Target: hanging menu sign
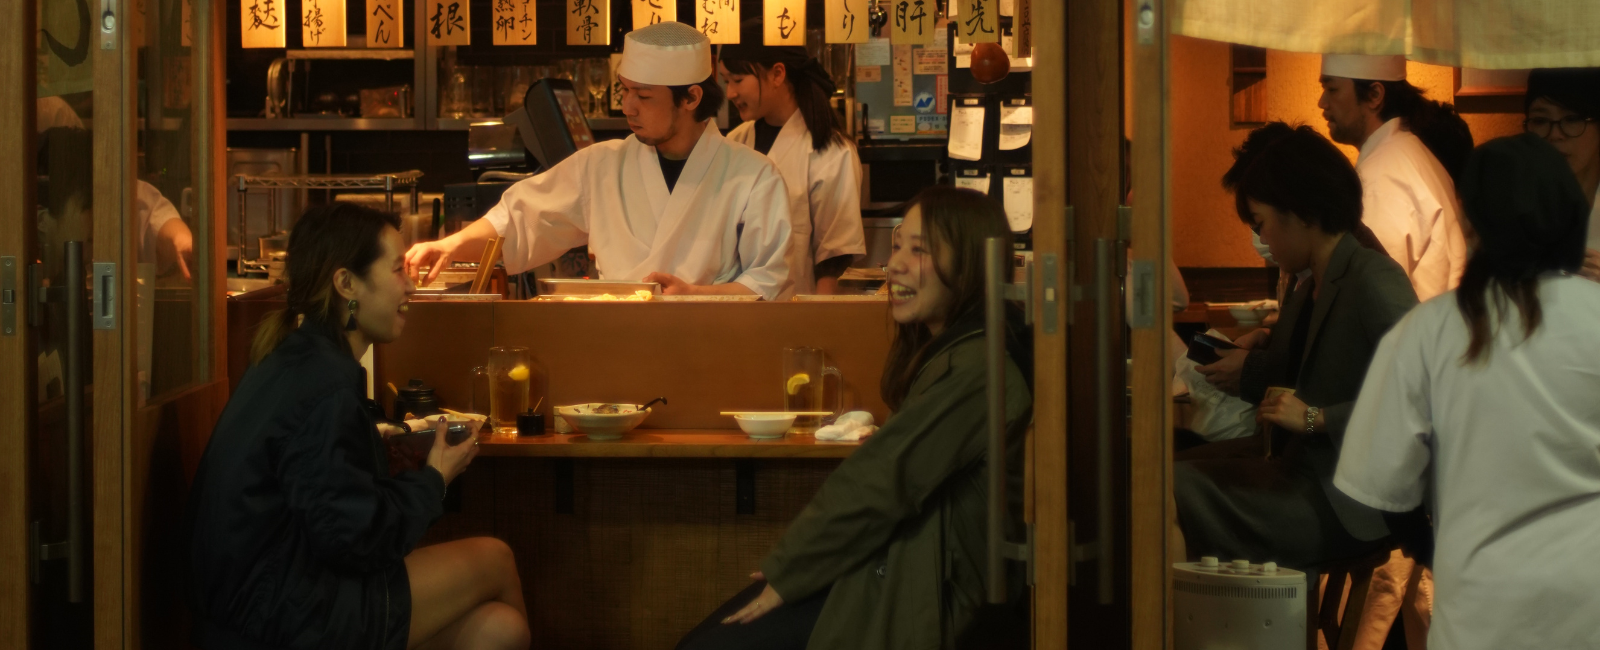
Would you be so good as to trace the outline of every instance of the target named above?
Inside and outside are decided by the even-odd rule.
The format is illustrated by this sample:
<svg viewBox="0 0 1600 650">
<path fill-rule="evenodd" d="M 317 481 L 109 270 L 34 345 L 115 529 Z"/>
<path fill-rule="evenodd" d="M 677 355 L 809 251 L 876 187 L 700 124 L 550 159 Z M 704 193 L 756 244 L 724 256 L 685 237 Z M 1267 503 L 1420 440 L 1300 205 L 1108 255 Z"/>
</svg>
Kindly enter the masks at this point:
<svg viewBox="0 0 1600 650">
<path fill-rule="evenodd" d="M 954 0 L 960 3 L 961 9 L 959 15 L 955 20 L 958 41 L 969 43 L 996 43 L 1000 42 L 999 13 L 996 0 Z"/>
<path fill-rule="evenodd" d="M 738 44 L 740 33 L 740 14 L 738 0 L 696 0 L 697 10 L 696 27 L 707 36 L 711 44 Z"/>
<path fill-rule="evenodd" d="M 498 46 L 505 45 L 535 45 L 537 36 L 536 3 L 532 0 L 493 0 L 493 44 Z"/>
<path fill-rule="evenodd" d="M 345 16 L 345 0 L 301 0 L 302 16 L 302 40 L 304 47 L 344 47 L 346 43 Z"/>
<path fill-rule="evenodd" d="M 283 3 L 279 0 L 241 0 L 241 44 L 243 48 L 286 48 L 286 33 Z"/>
<path fill-rule="evenodd" d="M 428 4 L 430 8 L 427 15 L 429 40 L 431 45 L 458 46 L 470 45 L 470 6 L 466 0 L 430 0 Z"/>
<path fill-rule="evenodd" d="M 608 45 L 610 28 L 610 3 L 606 0 L 565 0 L 567 33 L 566 41 L 568 45 Z"/>
<path fill-rule="evenodd" d="M 191 47 L 193 39 L 193 23 L 192 0 L 183 0 L 181 10 L 181 45 L 184 47 Z"/>
<path fill-rule="evenodd" d="M 366 47 L 371 48 L 404 48 L 404 3 L 400 0 L 366 0 Z"/>
<path fill-rule="evenodd" d="M 677 0 L 632 0 L 633 30 L 663 22 L 677 21 Z"/>
<path fill-rule="evenodd" d="M 806 5 L 804 0 L 766 0 L 764 4 L 764 46 L 805 46 Z"/>
<path fill-rule="evenodd" d="M 937 27 L 937 4 L 931 0 L 890 0 L 890 24 L 891 40 L 894 45 L 932 45 Z"/>
<path fill-rule="evenodd" d="M 1015 55 L 1020 58 L 1032 58 L 1033 40 L 1031 18 L 1032 0 L 1016 0 L 1015 11 L 1013 18 L 1013 33 L 1015 37 Z"/>
<path fill-rule="evenodd" d="M 869 36 L 868 15 L 868 0 L 827 0 L 825 13 L 826 17 L 825 43 L 866 43 Z"/>
</svg>

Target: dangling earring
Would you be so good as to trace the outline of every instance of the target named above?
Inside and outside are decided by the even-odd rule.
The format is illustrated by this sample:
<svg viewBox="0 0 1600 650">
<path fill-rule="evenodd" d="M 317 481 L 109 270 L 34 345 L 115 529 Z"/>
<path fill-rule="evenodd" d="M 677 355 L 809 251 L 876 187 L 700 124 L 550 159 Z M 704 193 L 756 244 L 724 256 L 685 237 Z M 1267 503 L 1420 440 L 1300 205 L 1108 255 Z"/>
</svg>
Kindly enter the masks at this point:
<svg viewBox="0 0 1600 650">
<path fill-rule="evenodd" d="M 349 319 L 345 327 L 345 331 L 355 331 L 357 328 L 357 323 L 356 316 L 358 308 L 358 302 L 352 298 L 348 303 L 347 306 L 349 313 Z"/>
</svg>

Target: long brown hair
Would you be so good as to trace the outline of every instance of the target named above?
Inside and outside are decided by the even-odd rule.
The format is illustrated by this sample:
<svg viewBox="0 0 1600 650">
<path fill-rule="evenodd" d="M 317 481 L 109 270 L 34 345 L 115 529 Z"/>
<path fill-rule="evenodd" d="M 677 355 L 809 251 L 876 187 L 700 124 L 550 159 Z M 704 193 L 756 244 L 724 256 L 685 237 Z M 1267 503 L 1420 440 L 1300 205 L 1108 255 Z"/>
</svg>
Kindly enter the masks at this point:
<svg viewBox="0 0 1600 650">
<path fill-rule="evenodd" d="M 1002 205 L 979 192 L 945 186 L 931 186 L 920 192 L 907 203 L 906 208 L 919 207 L 922 220 L 923 244 L 932 260 L 936 277 L 954 296 L 945 320 L 947 333 L 958 320 L 982 313 L 984 299 L 984 249 L 986 238 L 1001 237 L 1009 252 L 1012 235 Z M 925 323 L 897 324 L 894 338 L 880 383 L 880 396 L 891 409 L 898 410 L 928 355 L 934 352 L 937 338 Z M 938 263 L 944 250 L 949 250 L 950 265 L 946 268 Z"/>
<path fill-rule="evenodd" d="M 1548 142 L 1530 133 L 1492 140 L 1475 150 L 1465 164 L 1460 191 L 1464 214 L 1478 236 L 1479 243 L 1468 262 L 1456 292 L 1456 303 L 1470 331 L 1470 341 L 1463 360 L 1469 364 L 1487 358 L 1494 338 L 1491 309 L 1494 317 L 1503 317 L 1514 304 L 1521 318 L 1524 339 L 1532 336 L 1542 322 L 1542 307 L 1538 293 L 1540 277 L 1550 272 L 1578 270 L 1583 260 L 1590 205 L 1565 160 Z"/>
<path fill-rule="evenodd" d="M 779 63 L 785 65 L 785 83 L 793 93 L 798 110 L 811 136 L 813 150 L 821 152 L 836 144 L 843 144 L 845 139 L 830 101 L 834 89 L 821 85 L 816 79 L 821 73 L 811 73 L 808 69 L 814 66 L 820 71 L 820 65 L 809 59 L 799 64 L 787 62 L 767 63 L 731 58 L 725 54 L 721 61 L 731 74 L 763 76 Z"/>
<path fill-rule="evenodd" d="M 308 209 L 295 225 L 289 239 L 287 263 L 287 308 L 269 314 L 257 331 L 251 349 L 251 365 L 258 363 L 274 350 L 291 331 L 298 327 L 311 327 L 334 340 L 341 349 L 349 351 L 348 341 L 342 334 L 344 327 L 338 320 L 340 296 L 334 288 L 334 275 L 340 269 L 347 269 L 364 279 L 383 251 L 382 236 L 386 227 L 398 230 L 401 224 L 398 216 L 351 203 L 336 202 Z"/>
</svg>

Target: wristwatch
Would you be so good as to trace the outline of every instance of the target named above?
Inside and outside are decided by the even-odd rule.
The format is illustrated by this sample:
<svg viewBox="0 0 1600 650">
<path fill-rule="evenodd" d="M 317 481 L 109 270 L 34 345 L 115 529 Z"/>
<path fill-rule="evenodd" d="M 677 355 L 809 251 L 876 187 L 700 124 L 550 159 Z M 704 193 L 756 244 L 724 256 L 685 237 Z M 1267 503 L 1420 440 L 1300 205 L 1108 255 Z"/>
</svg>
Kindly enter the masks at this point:
<svg viewBox="0 0 1600 650">
<path fill-rule="evenodd" d="M 1319 407 L 1311 406 L 1306 409 L 1305 426 L 1305 434 L 1311 434 L 1315 433 L 1315 422 L 1320 411 Z"/>
</svg>

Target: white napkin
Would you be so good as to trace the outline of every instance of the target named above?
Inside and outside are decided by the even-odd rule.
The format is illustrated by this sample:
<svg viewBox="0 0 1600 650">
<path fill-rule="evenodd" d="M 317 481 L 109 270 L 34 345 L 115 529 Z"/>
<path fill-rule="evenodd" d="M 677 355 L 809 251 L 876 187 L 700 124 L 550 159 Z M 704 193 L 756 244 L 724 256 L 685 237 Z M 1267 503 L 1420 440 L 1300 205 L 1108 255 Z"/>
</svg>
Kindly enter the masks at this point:
<svg viewBox="0 0 1600 650">
<path fill-rule="evenodd" d="M 838 417 L 834 424 L 820 428 L 814 434 L 817 439 L 823 441 L 833 441 L 856 442 L 868 437 L 877 430 L 873 416 L 869 413 L 864 411 L 852 411 Z"/>
</svg>

